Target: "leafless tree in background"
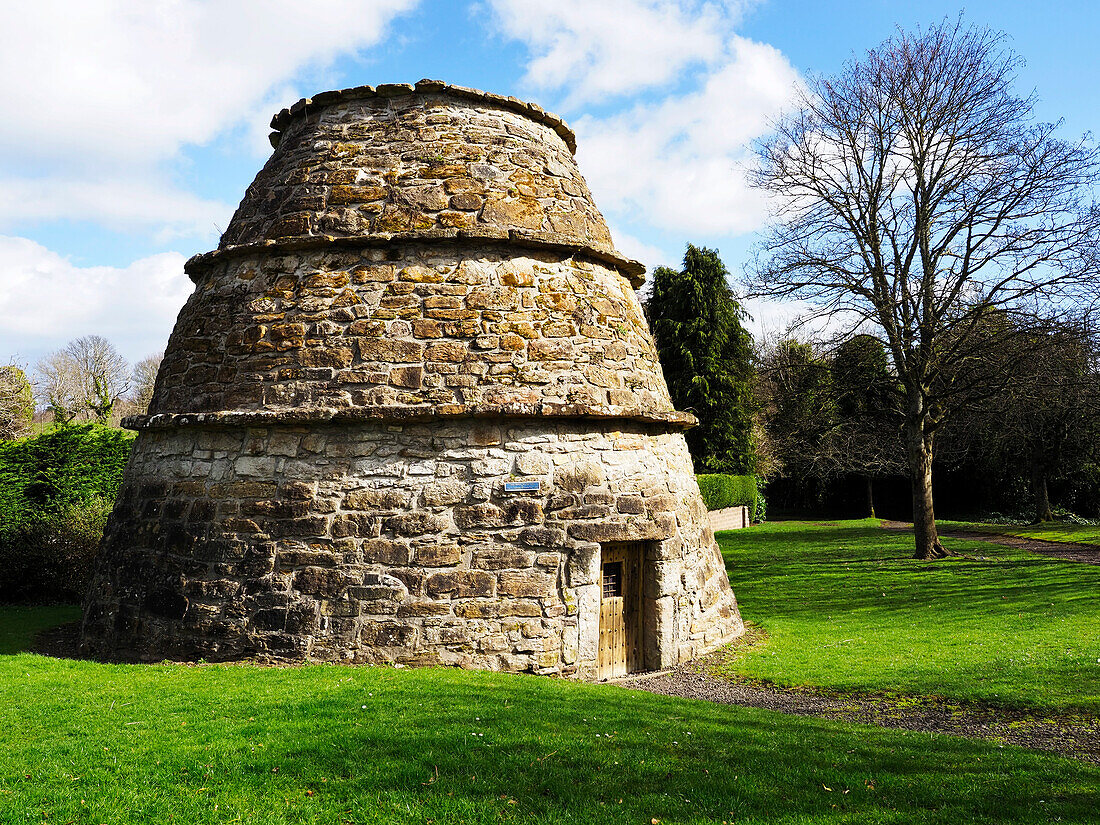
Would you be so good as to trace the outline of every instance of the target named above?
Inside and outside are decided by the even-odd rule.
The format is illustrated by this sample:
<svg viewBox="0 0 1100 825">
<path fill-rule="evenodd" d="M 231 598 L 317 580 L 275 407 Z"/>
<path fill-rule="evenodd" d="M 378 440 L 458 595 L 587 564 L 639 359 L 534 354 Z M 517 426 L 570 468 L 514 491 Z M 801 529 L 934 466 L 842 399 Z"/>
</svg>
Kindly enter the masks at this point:
<svg viewBox="0 0 1100 825">
<path fill-rule="evenodd" d="M 755 294 L 805 299 L 853 331 L 878 332 L 905 395 L 904 430 L 912 488 L 916 559 L 946 556 L 935 526 L 932 485 L 932 462 L 936 431 L 981 369 L 958 369 L 958 365 L 980 356 L 972 347 L 976 332 L 998 328 L 1009 336 L 1018 324 L 986 324 L 992 314 L 1010 318 L 1018 312 L 1056 317 L 1070 307 L 1094 301 L 1100 214 L 1091 196 L 1100 176 L 1100 154 L 1090 143 L 1057 140 L 1054 125 L 1034 122 L 1034 98 L 1019 98 L 1011 91 L 1019 61 L 1005 46 L 1003 35 L 946 21 L 925 31 L 901 32 L 834 77 L 813 79 L 798 100 L 797 110 L 776 124 L 774 134 L 761 144 L 755 183 L 774 198 L 780 211 L 750 274 Z"/>
<path fill-rule="evenodd" d="M 33 393 L 23 369 L 15 365 L 0 366 L 0 441 L 18 439 L 28 434 L 34 411 Z"/>
<path fill-rule="evenodd" d="M 163 358 L 163 352 L 145 358 L 135 364 L 131 377 L 132 389 L 130 399 L 137 414 L 145 414 L 152 399 L 157 374 Z"/>
<path fill-rule="evenodd" d="M 948 443 L 954 442 L 966 450 L 972 460 L 984 460 L 1027 481 L 1031 495 L 1033 520 L 1037 523 L 1054 519 L 1048 491 L 1049 482 L 1063 480 L 1089 465 L 1100 462 L 1100 340 L 1095 331 L 1078 321 L 1068 321 L 1046 326 L 1032 326 L 1013 341 L 1021 352 L 1013 360 L 1013 380 L 947 424 L 944 434 Z"/>
<path fill-rule="evenodd" d="M 39 397 L 53 415 L 56 423 L 63 424 L 80 417 L 84 410 L 82 402 L 81 383 L 76 363 L 65 350 L 60 350 L 43 357 L 36 366 L 38 378 L 37 389 Z"/>
<path fill-rule="evenodd" d="M 103 424 L 109 422 L 116 403 L 126 394 L 130 385 L 130 367 L 126 360 L 107 339 L 97 335 L 90 335 L 71 341 L 64 349 L 50 354 L 40 361 L 37 368 L 41 378 L 40 394 L 54 413 L 56 419 L 60 424 L 88 413 Z"/>
</svg>

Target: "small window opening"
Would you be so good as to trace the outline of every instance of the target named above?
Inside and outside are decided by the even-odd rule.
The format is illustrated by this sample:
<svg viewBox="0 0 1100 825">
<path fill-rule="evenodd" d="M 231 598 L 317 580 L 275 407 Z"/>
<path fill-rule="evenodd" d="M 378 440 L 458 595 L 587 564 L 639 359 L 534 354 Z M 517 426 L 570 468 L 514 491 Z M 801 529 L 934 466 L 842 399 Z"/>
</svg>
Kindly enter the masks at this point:
<svg viewBox="0 0 1100 825">
<path fill-rule="evenodd" d="M 603 569 L 603 587 L 602 594 L 604 598 L 613 597 L 619 597 L 623 596 L 623 563 L 621 562 L 609 562 L 604 564 Z"/>
</svg>

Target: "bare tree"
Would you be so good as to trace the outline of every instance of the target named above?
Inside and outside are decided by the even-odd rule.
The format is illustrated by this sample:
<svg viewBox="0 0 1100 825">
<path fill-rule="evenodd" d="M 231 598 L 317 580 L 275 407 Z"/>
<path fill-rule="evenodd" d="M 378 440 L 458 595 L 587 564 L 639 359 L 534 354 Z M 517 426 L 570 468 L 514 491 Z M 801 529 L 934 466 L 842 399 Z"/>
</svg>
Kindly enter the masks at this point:
<svg viewBox="0 0 1100 825">
<path fill-rule="evenodd" d="M 131 377 L 132 389 L 130 400 L 138 414 L 146 414 L 153 395 L 156 379 L 163 357 L 163 353 L 157 353 L 143 359 L 135 364 Z"/>
<path fill-rule="evenodd" d="M 41 376 L 41 393 L 60 424 L 87 413 L 103 423 L 109 422 L 116 403 L 129 390 L 130 368 L 125 359 L 106 338 L 96 335 L 90 335 L 71 341 L 64 349 L 50 354 L 39 362 L 38 369 Z"/>
<path fill-rule="evenodd" d="M 797 110 L 777 123 L 773 135 L 760 145 L 755 183 L 775 198 L 780 212 L 751 272 L 755 293 L 806 299 L 852 331 L 876 331 L 890 356 L 905 399 L 904 429 L 913 494 L 916 558 L 929 559 L 946 555 L 936 530 L 931 483 L 935 433 L 957 400 L 972 390 L 981 370 L 958 370 L 959 364 L 973 358 L 973 337 L 991 314 L 1011 315 L 1024 310 L 1055 316 L 1065 306 L 1094 299 L 1095 283 L 1087 277 L 1097 261 L 1100 215 L 1090 195 L 1100 176 L 1100 154 L 1083 140 L 1074 144 L 1055 138 L 1055 125 L 1035 123 L 1033 98 L 1019 98 L 1011 92 L 1019 59 L 1005 48 L 1003 35 L 946 21 L 925 31 L 901 32 L 832 78 L 813 79 L 799 97 Z"/>
<path fill-rule="evenodd" d="M 115 404 L 128 391 L 130 384 L 130 367 L 126 360 L 107 339 L 97 335 L 91 335 L 77 339 L 69 343 L 65 350 L 75 363 L 82 381 L 83 402 L 101 423 L 108 423 Z"/>
<path fill-rule="evenodd" d="M 0 440 L 13 440 L 25 436 L 29 431 L 29 427 L 34 411 L 33 393 L 23 369 L 15 365 L 0 366 Z"/>
<path fill-rule="evenodd" d="M 36 370 L 38 376 L 37 387 L 39 396 L 53 415 L 55 423 L 64 424 L 80 416 L 84 411 L 81 388 L 82 384 L 77 365 L 70 355 L 64 350 L 58 350 L 44 357 L 37 363 Z"/>
</svg>

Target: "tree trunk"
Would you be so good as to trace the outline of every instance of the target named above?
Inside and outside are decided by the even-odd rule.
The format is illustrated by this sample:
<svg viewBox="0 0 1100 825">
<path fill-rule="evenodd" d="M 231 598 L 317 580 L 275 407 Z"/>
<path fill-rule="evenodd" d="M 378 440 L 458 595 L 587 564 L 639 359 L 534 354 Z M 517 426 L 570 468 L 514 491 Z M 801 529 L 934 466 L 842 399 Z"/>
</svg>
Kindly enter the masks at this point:
<svg viewBox="0 0 1100 825">
<path fill-rule="evenodd" d="M 1032 490 L 1034 505 L 1035 523 L 1049 522 L 1054 520 L 1049 500 L 1046 471 L 1041 462 L 1035 462 L 1032 469 Z"/>
<path fill-rule="evenodd" d="M 869 518 L 875 518 L 873 483 L 873 477 L 869 475 L 865 477 L 866 487 L 866 505 L 867 513 Z"/>
<path fill-rule="evenodd" d="M 939 540 L 934 515 L 932 482 L 933 436 L 925 431 L 922 421 L 909 419 L 906 424 L 906 431 L 912 489 L 915 550 L 913 559 L 934 560 L 950 555 Z"/>
</svg>

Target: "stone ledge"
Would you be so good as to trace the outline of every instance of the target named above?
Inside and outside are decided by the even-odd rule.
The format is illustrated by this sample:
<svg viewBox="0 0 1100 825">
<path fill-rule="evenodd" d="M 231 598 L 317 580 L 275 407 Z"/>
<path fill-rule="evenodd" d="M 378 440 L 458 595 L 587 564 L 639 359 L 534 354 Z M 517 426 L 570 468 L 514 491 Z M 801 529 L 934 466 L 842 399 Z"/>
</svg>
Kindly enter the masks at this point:
<svg viewBox="0 0 1100 825">
<path fill-rule="evenodd" d="M 683 430 L 696 426 L 697 420 L 691 413 L 675 411 L 645 411 L 634 408 L 614 407 L 596 408 L 584 405 L 538 403 L 518 404 L 460 404 L 413 406 L 381 405 L 335 409 L 331 408 L 292 407 L 275 409 L 182 413 L 164 413 L 126 417 L 122 422 L 123 427 L 134 430 L 166 429 L 194 425 L 209 425 L 247 426 L 261 424 L 296 424 L 310 422 L 354 423 L 359 422 L 419 423 L 448 419 L 477 418 L 566 418 L 591 420 L 630 421 L 658 425 L 669 430 Z"/>
<path fill-rule="evenodd" d="M 331 105 L 358 100 L 380 98 L 391 98 L 414 94 L 441 94 L 491 105 L 518 113 L 550 128 L 562 138 L 571 153 L 575 155 L 576 141 L 573 131 L 557 116 L 544 110 L 535 104 L 525 102 L 517 98 L 449 84 L 437 80 L 423 79 L 414 84 L 383 84 L 376 87 L 367 85 L 347 89 L 322 92 L 310 98 L 304 98 L 275 114 L 269 124 L 274 131 L 269 137 L 272 147 L 277 146 L 281 135 L 293 120 L 314 114 Z"/>
<path fill-rule="evenodd" d="M 619 270 L 636 290 L 643 285 L 646 268 L 640 262 L 623 256 L 610 247 L 581 243 L 564 235 L 526 230 L 485 228 L 472 229 L 434 229 L 344 237 L 328 235 L 291 236 L 225 247 L 192 257 L 185 263 L 184 270 L 196 284 L 207 266 L 217 261 L 259 252 L 280 253 L 335 247 L 361 248 L 366 247 L 380 247 L 403 242 L 435 243 L 461 241 L 494 241 L 505 242 L 516 247 L 555 251 L 591 259 Z"/>
</svg>

